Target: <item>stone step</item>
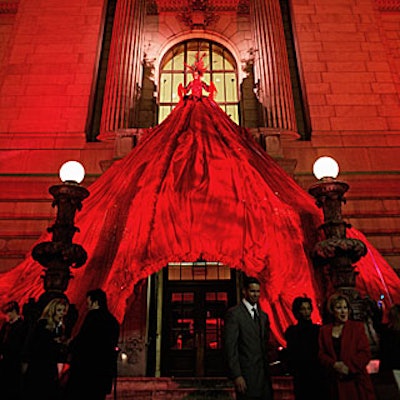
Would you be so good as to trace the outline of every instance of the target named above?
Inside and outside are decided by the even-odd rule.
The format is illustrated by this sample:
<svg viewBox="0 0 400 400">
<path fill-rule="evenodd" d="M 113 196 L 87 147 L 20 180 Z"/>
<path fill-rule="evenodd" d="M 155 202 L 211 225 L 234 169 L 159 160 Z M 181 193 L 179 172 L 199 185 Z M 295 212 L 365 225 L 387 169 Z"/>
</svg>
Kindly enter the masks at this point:
<svg viewBox="0 0 400 400">
<path fill-rule="evenodd" d="M 1 254 L 0 252 L 0 273 L 6 272 L 20 264 L 25 258 L 25 254 L 15 254 L 11 255 L 7 254 Z"/>
<path fill-rule="evenodd" d="M 20 234 L 16 233 L 8 234 L 0 234 L 0 252 L 7 251 L 19 251 L 23 252 L 30 248 L 41 236 L 42 232 L 38 232 L 36 233 L 32 232 L 30 233 Z"/>
<path fill-rule="evenodd" d="M 0 235 L 14 235 L 18 234 L 23 235 L 27 234 L 28 236 L 33 231 L 45 232 L 47 228 L 54 224 L 54 217 L 50 216 L 18 216 L 8 217 L 0 216 Z"/>
<path fill-rule="evenodd" d="M 342 207 L 343 214 L 371 213 L 379 213 L 387 211 L 390 212 L 398 212 L 400 208 L 400 197 L 395 196 L 391 197 L 381 197 L 379 196 L 371 198 L 362 197 L 364 198 L 357 197 L 357 198 L 346 196 L 347 201 Z"/>
<path fill-rule="evenodd" d="M 118 377 L 116 385 L 116 391 L 107 396 L 107 400 L 119 399 L 124 400 L 207 400 L 211 399 L 222 400 L 231 400 L 235 399 L 234 390 L 230 381 L 225 378 L 169 378 L 165 377 L 161 378 L 141 377 Z M 288 376 L 273 376 L 274 400 L 294 400 L 292 378 Z"/>
<path fill-rule="evenodd" d="M 9 198 L 5 199 L 0 199 L 0 217 L 15 216 L 20 216 L 24 217 L 29 216 L 50 216 L 54 217 L 56 214 L 56 209 L 52 205 L 52 199 L 50 198 L 46 199 L 42 198 L 30 199 L 18 199 Z"/>
<path fill-rule="evenodd" d="M 359 214 L 349 215 L 344 215 L 343 219 L 350 224 L 359 231 L 364 232 L 370 232 L 374 230 L 377 231 L 389 230 L 397 232 L 400 225 L 400 214 L 391 213 L 390 216 L 387 212 L 387 214 L 367 214 L 363 215 Z"/>
</svg>

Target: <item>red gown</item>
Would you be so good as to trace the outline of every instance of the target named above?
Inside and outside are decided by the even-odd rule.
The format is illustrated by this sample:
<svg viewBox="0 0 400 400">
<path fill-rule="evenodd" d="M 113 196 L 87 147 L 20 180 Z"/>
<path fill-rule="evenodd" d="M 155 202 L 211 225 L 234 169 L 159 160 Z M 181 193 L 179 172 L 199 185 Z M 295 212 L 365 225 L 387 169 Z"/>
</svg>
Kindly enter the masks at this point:
<svg viewBox="0 0 400 400">
<path fill-rule="evenodd" d="M 294 297 L 307 294 L 317 306 L 322 303 L 319 283 L 310 258 L 311 249 L 318 240 L 318 227 L 323 221 L 321 210 L 316 207 L 315 200 L 294 181 L 254 140 L 248 131 L 235 124 L 215 102 L 205 97 L 196 96 L 183 99 L 164 121 L 147 132 L 139 144 L 125 158 L 115 162 L 89 189 L 91 194 L 84 202 L 82 211 L 77 213 L 75 224 L 81 231 L 74 236 L 74 242 L 81 244 L 88 253 L 87 265 L 73 271 L 74 278 L 70 282 L 66 295 L 79 307 L 85 305 L 85 291 L 99 286 L 108 293 L 110 310 L 122 321 L 125 313 L 127 299 L 132 295 L 134 286 L 140 280 L 166 266 L 168 262 L 195 261 L 201 254 L 207 261 L 218 261 L 258 277 L 262 284 L 262 307 L 270 315 L 272 332 L 280 342 L 284 344 L 283 333 L 287 326 L 294 323 L 291 306 Z M 360 290 L 376 300 L 384 292 L 387 301 L 400 301 L 400 279 L 380 255 L 369 245 L 369 254 L 358 263 L 360 274 L 357 281 Z M 0 275 L 0 299 L 18 299 L 23 302 L 30 297 L 37 298 L 43 290 L 41 278 L 42 268 L 30 256 L 10 272 Z M 349 235 L 356 235 L 366 242 L 359 232 L 350 229 Z M 44 234 L 39 241 L 50 240 L 49 234 Z M 316 306 L 314 320 L 321 321 Z"/>
</svg>

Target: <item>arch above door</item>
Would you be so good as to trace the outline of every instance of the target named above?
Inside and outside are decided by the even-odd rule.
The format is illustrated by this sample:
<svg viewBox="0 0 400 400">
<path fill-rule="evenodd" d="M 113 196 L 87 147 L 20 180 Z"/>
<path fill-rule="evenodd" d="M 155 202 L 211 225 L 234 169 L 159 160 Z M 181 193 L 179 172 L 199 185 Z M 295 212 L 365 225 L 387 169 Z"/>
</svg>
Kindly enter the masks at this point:
<svg viewBox="0 0 400 400">
<path fill-rule="evenodd" d="M 197 32 L 185 32 L 175 36 L 161 45 L 159 49 L 158 57 L 152 61 L 154 70 L 154 82 L 158 82 L 160 77 L 160 67 L 165 54 L 172 48 L 178 44 L 186 41 L 197 40 L 212 41 L 226 48 L 230 52 L 236 63 L 238 72 L 238 84 L 240 85 L 247 75 L 247 74 L 244 70 L 246 62 L 241 55 L 240 51 L 236 45 L 226 37 L 216 32 L 202 32 L 200 36 Z"/>
</svg>

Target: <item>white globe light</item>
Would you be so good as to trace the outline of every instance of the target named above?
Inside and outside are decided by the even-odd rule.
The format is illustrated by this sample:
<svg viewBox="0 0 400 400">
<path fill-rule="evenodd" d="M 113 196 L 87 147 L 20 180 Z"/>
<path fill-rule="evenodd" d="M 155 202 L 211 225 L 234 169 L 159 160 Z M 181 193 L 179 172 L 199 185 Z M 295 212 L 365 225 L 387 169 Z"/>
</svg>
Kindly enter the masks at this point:
<svg viewBox="0 0 400 400">
<path fill-rule="evenodd" d="M 83 181 L 85 175 L 85 171 L 84 168 L 81 163 L 80 163 L 76 161 L 68 161 L 61 166 L 59 173 L 60 178 L 63 182 L 67 182 L 66 181 L 79 183 Z"/>
<path fill-rule="evenodd" d="M 313 172 L 315 176 L 317 179 L 328 178 L 333 178 L 335 179 L 338 175 L 339 171 L 339 167 L 337 162 L 332 158 L 327 156 L 323 156 L 323 157 L 318 158 L 315 162 L 313 166 Z"/>
</svg>

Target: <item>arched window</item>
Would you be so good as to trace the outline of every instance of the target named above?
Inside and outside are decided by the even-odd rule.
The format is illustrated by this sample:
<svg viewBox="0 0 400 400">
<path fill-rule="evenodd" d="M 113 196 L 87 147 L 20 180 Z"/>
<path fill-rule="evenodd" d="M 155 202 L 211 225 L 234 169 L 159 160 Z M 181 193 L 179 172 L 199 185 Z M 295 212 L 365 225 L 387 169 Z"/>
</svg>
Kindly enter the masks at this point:
<svg viewBox="0 0 400 400">
<path fill-rule="evenodd" d="M 191 74 L 185 67 L 185 63 L 191 65 L 195 60 L 196 52 L 205 53 L 204 62 L 207 69 L 203 79 L 206 83 L 213 81 L 217 89 L 215 100 L 220 106 L 231 118 L 234 122 L 239 123 L 238 95 L 237 72 L 236 63 L 230 52 L 222 46 L 212 41 L 196 40 L 190 40 L 176 45 L 166 53 L 161 63 L 160 69 L 159 98 L 158 123 L 162 122 L 172 110 L 179 100 L 177 92 L 178 85 L 181 83 L 185 86 L 192 78 Z"/>
</svg>

